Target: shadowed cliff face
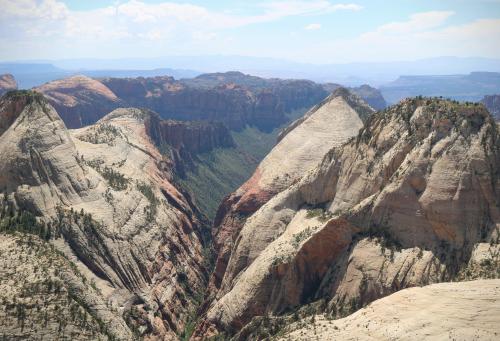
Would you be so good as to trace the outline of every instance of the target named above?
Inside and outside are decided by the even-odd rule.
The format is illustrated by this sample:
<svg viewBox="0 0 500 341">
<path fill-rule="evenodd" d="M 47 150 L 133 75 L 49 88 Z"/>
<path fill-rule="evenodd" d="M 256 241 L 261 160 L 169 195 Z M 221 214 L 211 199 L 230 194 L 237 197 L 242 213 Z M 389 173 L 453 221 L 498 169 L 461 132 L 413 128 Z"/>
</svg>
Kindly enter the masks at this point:
<svg viewBox="0 0 500 341">
<path fill-rule="evenodd" d="M 488 95 L 490 96 L 485 96 L 481 101 L 481 102 L 489 111 L 497 121 L 500 121 L 500 95 Z"/>
<path fill-rule="evenodd" d="M 4 75 L 0 75 L 0 96 L 9 91 L 16 90 L 17 88 L 17 83 L 13 76 L 10 74 L 2 74 Z"/>
<path fill-rule="evenodd" d="M 340 86 L 336 84 L 319 84 L 306 80 L 265 79 L 236 72 L 203 74 L 195 78 L 178 80 L 168 76 L 128 78 L 106 78 L 98 80 L 82 76 L 76 76 L 44 84 L 36 89 L 46 95 L 52 105 L 56 108 L 68 127 L 74 128 L 92 124 L 114 108 L 126 106 L 147 108 L 156 112 L 163 118 L 187 121 L 193 120 L 214 121 L 222 122 L 231 130 L 241 131 L 247 126 L 253 126 L 268 133 L 288 121 L 286 114 L 302 108 L 308 108 L 320 102 L 330 93 Z M 386 105 L 379 91 L 366 85 L 350 89 L 375 109 L 383 109 Z"/>
<path fill-rule="evenodd" d="M 215 293 L 206 304 L 207 310 L 196 332 L 198 338 L 224 331 L 235 334 L 258 316 L 279 315 L 312 302 L 321 300 L 320 309 L 334 317 L 345 316 L 375 299 L 407 287 L 457 279 L 500 275 L 499 243 L 500 219 L 500 140 L 497 125 L 483 106 L 436 99 L 417 98 L 407 100 L 369 117 L 364 127 L 344 144 L 336 146 L 325 152 L 319 162 L 297 180 L 286 183 L 284 174 L 273 174 L 274 184 L 286 184 L 277 192 L 262 191 L 266 176 L 263 168 L 259 167 L 251 183 L 231 195 L 221 208 L 220 228 L 216 233 L 215 239 L 219 246 L 219 258 L 212 282 Z M 306 120 L 286 134 L 277 147 L 300 131 Z M 244 203 L 258 203 L 249 211 L 237 211 Z"/>
<path fill-rule="evenodd" d="M 197 154 L 209 152 L 217 148 L 228 148 L 235 147 L 235 143 L 228 129 L 225 125 L 219 122 L 162 120 L 156 113 L 150 112 L 144 122 L 147 133 L 161 151 L 172 159 L 176 170 L 176 174 L 183 178 L 186 174 L 186 168 L 193 167 L 193 158 Z"/>
<path fill-rule="evenodd" d="M 148 113 L 137 109 L 117 109 L 100 120 L 97 124 L 75 130 L 68 130 L 52 106 L 40 93 L 19 91 L 4 96 L 0 102 L 0 155 L 3 160 L 0 164 L 0 228 L 3 233 L 22 232 L 32 234 L 42 249 L 52 250 L 53 257 L 45 251 L 27 258 L 28 266 L 35 268 L 41 263 L 62 264 L 59 272 L 48 266 L 58 284 L 58 291 L 47 296 L 48 311 L 53 311 L 65 296 L 76 311 L 85 310 L 90 323 L 98 326 L 94 339 L 103 339 L 102 334 L 121 340 L 132 340 L 137 335 L 159 339 L 174 339 L 182 333 L 205 285 L 207 273 L 203 260 L 202 243 L 203 224 L 196 208 L 172 183 L 172 161 L 160 153 L 147 134 L 145 123 Z M 56 338 L 58 315 L 50 313 L 47 324 L 37 324 L 37 335 L 47 335 L 51 339 Z M 44 287 L 32 285 L 23 298 L 23 302 L 27 307 L 43 293 Z M 3 249 L 13 250 L 15 259 L 16 236 L 0 240 Z M 69 330 L 79 331 L 82 327 L 71 317 L 67 315 Z M 16 325 L 2 331 L 8 335 L 17 333 Z M 12 282 L 16 278 L 16 271 L 9 271 L 5 273 Z M 13 282 L 14 289 L 23 291 L 22 282 Z M 41 280 L 52 274 L 38 274 Z M 29 245 L 30 241 L 22 240 L 19 245 Z M 81 338 L 93 339 L 88 333 Z"/>
<path fill-rule="evenodd" d="M 366 84 L 357 87 L 347 88 L 360 97 L 374 109 L 377 110 L 382 110 L 386 108 L 387 104 L 381 93 L 378 89 L 372 87 Z M 329 92 L 333 92 L 333 91 L 338 88 L 342 85 L 331 83 L 323 84 L 324 89 Z"/>
<path fill-rule="evenodd" d="M 215 81 L 206 80 L 201 76 L 191 80 L 176 81 L 170 77 L 165 77 L 126 79 L 109 78 L 101 81 L 120 97 L 132 105 L 147 107 L 159 113 L 162 117 L 183 120 L 199 120 L 220 121 L 232 130 L 241 130 L 247 125 L 255 126 L 263 130 L 271 130 L 286 122 L 285 112 L 289 112 L 295 109 L 311 106 L 325 97 L 327 93 L 318 85 L 309 81 L 262 80 L 258 87 L 245 81 L 247 76 L 238 73 L 237 77 L 220 77 Z"/>
</svg>

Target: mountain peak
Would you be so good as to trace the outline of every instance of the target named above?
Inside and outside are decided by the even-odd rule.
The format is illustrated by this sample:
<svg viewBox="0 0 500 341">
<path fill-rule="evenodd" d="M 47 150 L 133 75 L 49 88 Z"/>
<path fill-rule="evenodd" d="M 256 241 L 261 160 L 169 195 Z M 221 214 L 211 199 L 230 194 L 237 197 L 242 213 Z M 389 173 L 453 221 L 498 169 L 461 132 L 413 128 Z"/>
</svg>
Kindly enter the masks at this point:
<svg viewBox="0 0 500 341">
<path fill-rule="evenodd" d="M 47 104 L 47 101 L 42 94 L 29 90 L 13 90 L 5 94 L 0 100 L 0 135 L 2 135 L 21 114 L 25 110 L 26 106 L 33 105 L 44 108 Z"/>
</svg>

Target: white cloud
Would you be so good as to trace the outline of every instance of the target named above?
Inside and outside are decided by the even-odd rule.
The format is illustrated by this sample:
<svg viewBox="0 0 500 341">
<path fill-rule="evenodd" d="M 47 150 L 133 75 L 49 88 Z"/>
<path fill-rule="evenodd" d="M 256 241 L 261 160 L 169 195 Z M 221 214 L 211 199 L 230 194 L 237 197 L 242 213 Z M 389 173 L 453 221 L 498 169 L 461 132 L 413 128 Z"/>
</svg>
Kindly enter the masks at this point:
<svg viewBox="0 0 500 341">
<path fill-rule="evenodd" d="M 359 11 L 364 8 L 362 6 L 355 4 L 332 4 L 328 1 L 322 0 L 314 0 L 308 1 L 293 0 L 289 1 L 277 1 L 261 4 L 261 7 L 267 9 L 266 14 L 262 17 L 273 18 L 277 18 L 294 15 L 315 15 L 329 13 L 341 10 Z"/>
<path fill-rule="evenodd" d="M 479 19 L 468 23 L 456 25 L 446 25 L 446 21 L 454 13 L 449 11 L 443 12 L 434 11 L 412 14 L 407 21 L 388 23 L 380 26 L 372 31 L 361 34 L 357 37 L 350 39 L 339 39 L 309 47 L 306 55 L 302 56 L 304 61 L 318 62 L 321 60 L 313 60 L 309 56 L 328 56 L 333 61 L 372 61 L 395 60 L 412 60 L 436 56 L 460 56 L 467 57 L 478 56 L 496 58 L 500 58 L 500 46 L 498 42 L 500 38 L 500 19 Z"/>
<path fill-rule="evenodd" d="M 60 0 L 0 0 L 0 45 L 9 47 L 0 50 L 0 59 L 34 58 L 65 58 L 95 56 L 105 57 L 152 56 L 175 54 L 241 54 L 280 57 L 315 62 L 329 62 L 363 60 L 390 60 L 413 59 L 443 55 L 500 57 L 500 19 L 478 19 L 466 23 L 450 25 L 448 21 L 455 13 L 451 11 L 432 11 L 414 14 L 403 20 L 386 23 L 369 31 L 347 39 L 336 38 L 332 35 L 327 39 L 310 39 L 312 34 L 321 38 L 326 29 L 321 29 L 320 18 L 315 17 L 338 11 L 360 11 L 363 7 L 354 3 L 337 4 L 324 0 L 288 0 L 264 1 L 245 7 L 251 9 L 251 14 L 229 12 L 173 0 L 157 3 L 147 3 L 137 0 L 131 0 L 92 10 L 75 11 L 70 9 Z M 296 32 L 293 39 L 280 39 L 278 30 L 269 32 L 269 36 L 259 37 L 241 31 L 248 26 L 275 22 L 276 29 L 286 18 L 297 17 L 311 23 L 302 28 L 314 32 L 306 38 Z M 344 32 L 353 32 L 349 27 Z"/>
<path fill-rule="evenodd" d="M 310 24 L 304 27 L 305 30 L 317 30 L 321 28 L 321 24 L 315 23 L 311 23 L 313 24 Z"/>
<path fill-rule="evenodd" d="M 205 43 L 208 48 L 218 52 L 216 42 L 224 49 L 228 48 L 227 42 L 232 29 L 263 23 L 268 23 L 295 16 L 315 16 L 342 10 L 351 11 L 361 10 L 361 6 L 354 4 L 333 4 L 325 0 L 292 0 L 264 1 L 252 6 L 253 14 L 236 14 L 184 2 L 165 1 L 158 3 L 148 3 L 138 0 L 129 0 L 125 2 L 117 2 L 113 5 L 90 10 L 71 10 L 60 0 L 0 0 L 0 45 L 10 47 L 0 52 L 0 59 L 20 58 L 51 58 L 55 55 L 59 58 L 67 58 L 83 52 L 87 55 L 120 55 L 124 52 L 170 54 L 172 50 L 169 46 L 179 51 L 199 48 Z"/>
<path fill-rule="evenodd" d="M 431 11 L 429 12 L 417 13 L 410 16 L 410 20 L 403 22 L 393 22 L 385 24 L 379 27 L 373 32 L 365 33 L 364 36 L 366 37 L 389 34 L 396 35 L 403 35 L 415 32 L 422 31 L 438 27 L 444 24 L 447 19 L 455 13 L 451 11 Z"/>
<path fill-rule="evenodd" d="M 265 2 L 255 6 L 261 13 L 250 15 L 234 15 L 221 11 L 214 11 L 204 7 L 187 3 L 165 2 L 151 4 L 136 0 L 131 0 L 108 7 L 84 11 L 70 11 L 65 4 L 56 0 L 0 0 L 0 17 L 3 21 L 0 25 L 0 38 L 14 35 L 27 37 L 32 36 L 47 36 L 51 35 L 81 38 L 115 39 L 117 37 L 134 37 L 156 39 L 172 36 L 169 32 L 178 31 L 178 34 L 185 33 L 189 36 L 201 36 L 201 32 L 205 32 L 203 36 L 212 36 L 216 31 L 275 21 L 287 17 L 305 15 L 319 15 L 338 10 L 360 10 L 361 6 L 354 4 L 332 4 L 328 1 L 322 0 L 302 1 L 296 0 Z"/>
</svg>

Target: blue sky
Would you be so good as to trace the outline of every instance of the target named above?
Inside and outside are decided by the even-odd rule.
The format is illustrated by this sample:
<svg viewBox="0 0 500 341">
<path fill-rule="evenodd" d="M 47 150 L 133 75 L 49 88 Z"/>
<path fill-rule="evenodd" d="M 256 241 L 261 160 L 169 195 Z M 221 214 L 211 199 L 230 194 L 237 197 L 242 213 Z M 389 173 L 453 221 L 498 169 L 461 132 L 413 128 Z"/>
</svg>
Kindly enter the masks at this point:
<svg viewBox="0 0 500 341">
<path fill-rule="evenodd" d="M 114 1 L 0 0 L 0 43 L 3 47 L 0 53 L 0 60 L 34 59 L 157 57 L 175 55 L 238 55 L 279 58 L 303 62 L 320 63 L 408 60 L 440 56 L 483 57 L 500 58 L 500 0 L 465 0 L 443 1 L 415 0 L 383 1 L 348 1 L 342 2 L 322 0 L 225 1 L 180 1 L 144 0 Z"/>
</svg>

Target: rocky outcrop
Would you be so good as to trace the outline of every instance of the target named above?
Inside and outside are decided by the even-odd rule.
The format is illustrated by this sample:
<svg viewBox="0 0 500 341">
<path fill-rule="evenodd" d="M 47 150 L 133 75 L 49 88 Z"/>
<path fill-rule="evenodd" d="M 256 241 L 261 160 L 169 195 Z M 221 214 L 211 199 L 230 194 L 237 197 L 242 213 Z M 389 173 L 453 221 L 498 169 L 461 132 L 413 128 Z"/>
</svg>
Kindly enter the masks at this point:
<svg viewBox="0 0 500 341">
<path fill-rule="evenodd" d="M 376 110 L 382 110 L 386 108 L 387 104 L 382 94 L 379 90 L 368 85 L 366 84 L 357 87 L 352 87 L 347 89 L 354 93 L 360 97 L 373 108 Z M 334 83 L 326 83 L 322 85 L 326 91 L 331 92 L 342 86 Z"/>
<path fill-rule="evenodd" d="M 115 109 L 123 104 L 112 91 L 100 82 L 88 77 L 80 75 L 50 82 L 36 88 L 34 90 L 45 95 L 49 102 L 56 110 L 65 123 L 68 128 L 77 128 L 93 124 L 98 120 L 114 109 Z"/>
<path fill-rule="evenodd" d="M 195 207 L 172 183 L 171 161 L 160 153 L 146 133 L 145 121 L 149 113 L 136 109 L 117 109 L 92 126 L 76 130 L 68 130 L 54 109 L 41 94 L 33 92 L 17 92 L 4 96 L 0 104 L 0 120 L 3 126 L 0 138 L 0 186 L 2 193 L 0 212 L 0 225 L 2 233 L 35 235 L 36 243 L 57 254 L 52 263 L 33 254 L 28 266 L 49 262 L 49 273 L 26 278 L 21 282 L 14 280 L 24 272 L 8 270 L 7 274 L 13 290 L 26 291 L 23 302 L 36 302 L 45 289 L 38 287 L 27 290 L 23 286 L 48 278 L 61 284 L 60 291 L 69 293 L 68 304 L 74 305 L 75 311 L 84 309 L 88 315 L 89 330 L 96 324 L 100 326 L 90 338 L 99 340 L 101 334 L 122 340 L 133 339 L 138 335 L 150 339 L 173 339 L 182 334 L 192 312 L 196 307 L 207 276 L 202 249 L 202 225 Z M 52 335 L 54 328 L 52 311 L 49 307 L 49 323 L 33 322 L 40 335 Z M 62 314 L 67 319 L 68 331 L 82 334 L 82 325 Z M 50 295 L 46 297 L 48 307 L 58 306 L 61 295 Z M 51 274 L 59 265 L 64 260 L 62 273 Z M 9 250 L 16 249 L 13 239 L 6 241 Z M 14 328 L 7 338 L 18 334 L 19 330 Z M 59 283 L 73 277 L 75 283 Z"/>
<path fill-rule="evenodd" d="M 163 120 L 156 114 L 152 114 L 145 120 L 146 130 L 148 134 L 158 145 L 167 144 L 176 149 L 185 149 L 191 153 L 200 153 L 209 151 L 216 148 L 225 147 L 234 147 L 234 142 L 227 128 L 221 122 L 189 121 L 185 121 Z"/>
<path fill-rule="evenodd" d="M 188 165 L 192 160 L 194 155 L 211 151 L 217 148 L 226 148 L 235 147 L 235 143 L 228 129 L 225 125 L 220 122 L 194 121 L 185 121 L 163 120 L 155 113 L 151 112 L 145 120 L 145 125 L 147 134 L 155 143 L 162 152 L 167 154 L 175 163 L 177 174 L 182 177 L 185 173 L 186 164 Z"/>
<path fill-rule="evenodd" d="M 17 88 L 17 83 L 14 77 L 10 74 L 2 74 L 4 75 L 0 75 L 0 97 L 4 94 L 9 91 L 16 90 Z"/>
<path fill-rule="evenodd" d="M 170 77 L 156 77 L 152 78 L 122 79 L 112 78 L 102 80 L 117 96 L 125 100 L 129 105 L 147 107 L 159 113 L 162 117 L 180 120 L 197 120 L 220 121 L 233 130 L 241 130 L 247 125 L 252 125 L 264 130 L 271 130 L 286 122 L 285 112 L 312 105 L 325 97 L 326 93 L 322 88 L 310 81 L 277 81 L 260 84 L 265 87 L 256 87 L 248 86 L 243 82 L 212 82 L 200 84 L 196 82 L 176 81 Z"/>
<path fill-rule="evenodd" d="M 461 278 L 480 253 L 489 259 L 478 263 L 494 269 L 488 273 L 498 274 L 498 248 L 500 225 L 500 141 L 497 125 L 484 107 L 476 104 L 464 104 L 438 99 L 417 98 L 405 100 L 398 105 L 372 115 L 363 129 L 346 143 L 327 152 L 320 164 L 299 179 L 295 178 L 279 193 L 263 192 L 261 185 L 265 172 L 259 167 L 260 177 L 252 180 L 252 193 L 245 188 L 229 197 L 226 212 L 216 239 L 225 261 L 216 271 L 218 290 L 197 330 L 198 337 L 222 332 L 233 334 L 251 322 L 256 316 L 279 315 L 313 302 L 321 301 L 322 310 L 334 317 L 345 316 L 374 300 L 404 288 Z M 279 174 L 272 174 L 273 184 L 279 184 L 289 167 Z M 278 146 L 307 123 L 307 119 L 286 135 Z M 287 154 L 289 164 L 293 165 L 294 154 Z M 258 210 L 252 208 L 263 202 Z"/>
<path fill-rule="evenodd" d="M 222 122 L 232 130 L 240 130 L 247 126 L 254 126 L 264 131 L 269 131 L 289 121 L 286 114 L 299 109 L 308 108 L 320 102 L 330 93 L 341 86 L 337 84 L 319 84 L 306 80 L 267 79 L 248 75 L 238 72 L 202 74 L 192 79 L 177 80 L 168 76 L 128 78 L 115 78 L 93 79 L 83 76 L 76 76 L 48 83 L 34 89 L 45 94 L 69 128 L 76 128 L 95 123 L 99 119 L 112 110 L 120 106 L 125 106 L 147 108 L 160 114 L 161 118 L 186 121 L 197 120 Z M 385 108 L 386 104 L 379 91 L 367 85 L 349 89 L 365 100 L 369 105 L 378 110 Z"/>
<path fill-rule="evenodd" d="M 0 259 L 0 299 L 2 303 L 0 310 L 0 318 L 3 338 L 14 340 L 49 340 L 64 339 L 91 340 L 108 340 L 114 338 L 125 340 L 133 339 L 133 335 L 122 317 L 112 310 L 111 306 L 105 304 L 95 282 L 89 282 L 74 264 L 50 244 L 33 235 L 27 234 L 12 235 L 0 234 L 0 251 L 2 255 Z M 94 309 L 99 304 L 99 311 Z"/>
<path fill-rule="evenodd" d="M 495 120 L 500 121 L 500 95 L 486 95 L 481 101 L 482 104 L 488 109 L 495 119 Z"/>
<path fill-rule="evenodd" d="M 349 93 L 346 89 L 340 88 L 321 103 L 314 107 L 300 119 L 293 123 L 281 135 L 280 141 L 259 165 L 251 178 L 234 193 L 226 197 L 219 208 L 214 224 L 214 246 L 218 256 L 211 282 L 211 289 L 215 292 L 222 286 L 231 250 L 238 242 L 238 236 L 246 218 L 250 216 L 275 195 L 299 180 L 303 174 L 316 165 L 330 148 L 340 145 L 349 138 L 355 135 L 362 126 L 362 122 L 373 110 L 358 97 Z M 356 103 L 355 109 L 350 105 Z M 266 238 L 264 234 L 260 237 Z"/>
<path fill-rule="evenodd" d="M 303 108 L 308 108 L 316 104 L 325 98 L 331 91 L 326 91 L 321 85 L 308 80 L 282 79 L 273 78 L 269 79 L 249 75 L 234 71 L 230 71 L 232 72 L 203 74 L 191 79 L 180 80 L 185 84 L 192 87 L 207 88 L 233 84 L 249 89 L 253 93 L 257 95 L 261 93 L 269 99 L 273 99 L 280 102 L 285 112 L 290 112 L 296 109 Z M 264 107 L 259 110 L 265 109 L 270 110 Z"/>
<path fill-rule="evenodd" d="M 387 104 L 380 91 L 380 90 L 365 84 L 358 87 L 352 88 L 350 90 L 366 101 L 371 107 L 377 110 L 382 110 L 386 108 Z"/>
<path fill-rule="evenodd" d="M 334 321 L 323 315 L 310 316 L 286 328 L 280 340 L 309 340 L 313 339 L 326 340 L 434 340 L 442 339 L 467 340 L 475 339 L 484 340 L 495 340 L 500 333 L 500 280 L 479 280 L 470 282 L 454 283 L 444 283 L 402 290 L 385 298 L 376 301 L 348 317 Z"/>
</svg>

